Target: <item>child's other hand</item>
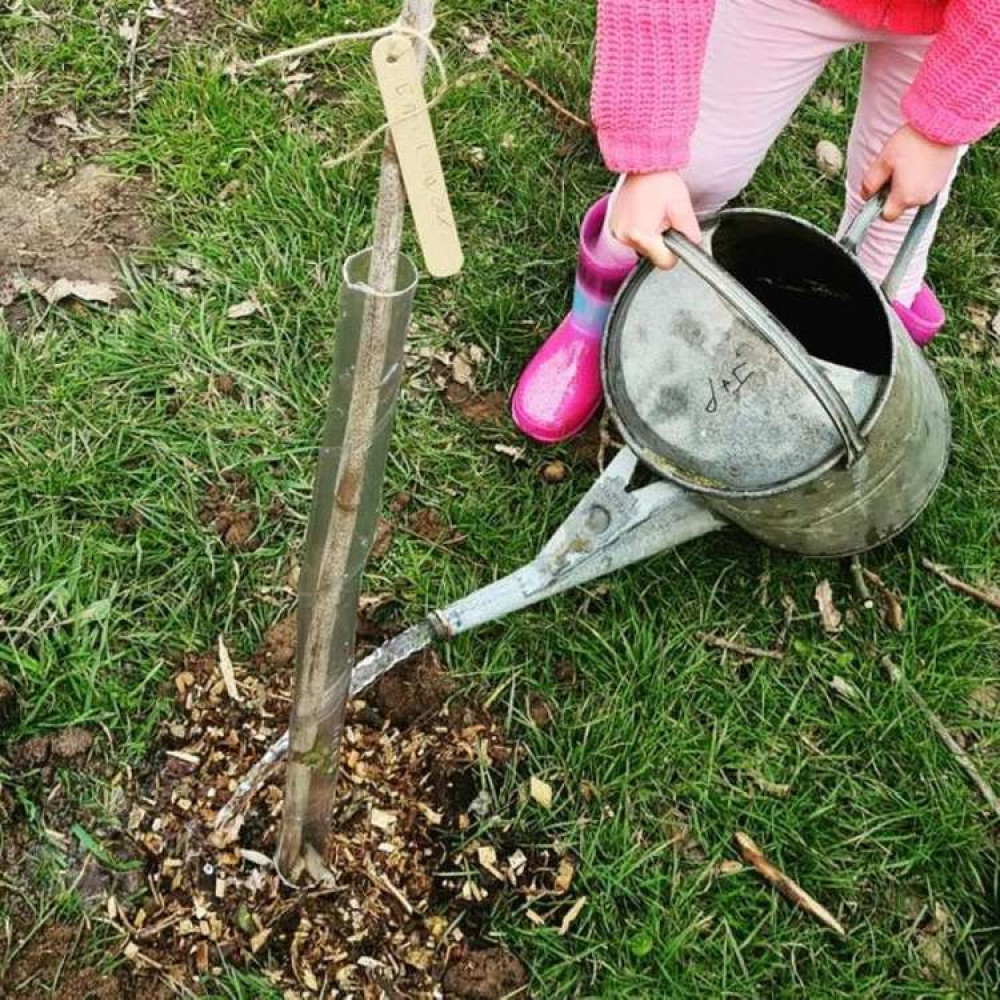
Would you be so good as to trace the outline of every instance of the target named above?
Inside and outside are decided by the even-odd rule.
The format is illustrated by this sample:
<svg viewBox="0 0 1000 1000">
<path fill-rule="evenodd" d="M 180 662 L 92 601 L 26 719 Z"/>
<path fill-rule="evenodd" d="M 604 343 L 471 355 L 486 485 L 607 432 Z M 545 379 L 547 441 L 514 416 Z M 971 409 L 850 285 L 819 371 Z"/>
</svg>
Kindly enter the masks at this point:
<svg viewBox="0 0 1000 1000">
<path fill-rule="evenodd" d="M 628 175 L 616 195 L 611 222 L 611 233 L 620 242 L 647 257 L 656 267 L 668 269 L 676 265 L 676 257 L 664 245 L 662 235 L 666 229 L 675 229 L 697 243 L 702 237 L 687 186 L 678 172 L 670 171 L 653 173 Z"/>
<path fill-rule="evenodd" d="M 940 144 L 926 137 L 909 125 L 904 125 L 888 140 L 879 156 L 866 173 L 862 183 L 862 196 L 869 199 L 891 180 L 890 192 L 882 217 L 891 222 L 896 220 L 908 209 L 926 204 L 944 189 L 954 168 L 959 152 L 959 147 Z"/>
</svg>

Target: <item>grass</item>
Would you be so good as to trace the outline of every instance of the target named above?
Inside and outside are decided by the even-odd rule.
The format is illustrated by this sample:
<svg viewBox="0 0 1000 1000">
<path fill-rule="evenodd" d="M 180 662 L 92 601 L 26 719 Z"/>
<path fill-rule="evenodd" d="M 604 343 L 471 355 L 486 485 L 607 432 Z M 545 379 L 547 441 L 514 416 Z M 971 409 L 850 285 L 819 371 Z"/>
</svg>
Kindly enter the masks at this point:
<svg viewBox="0 0 1000 1000">
<path fill-rule="evenodd" d="M 930 355 L 949 391 L 956 428 L 951 468 L 935 502 L 906 537 L 870 555 L 866 563 L 905 598 L 906 627 L 896 635 L 857 615 L 836 639 L 825 637 L 812 610 L 815 583 L 828 576 L 842 607 L 852 599 L 846 568 L 768 551 L 735 533 L 707 538 L 458 641 L 446 653 L 452 669 L 508 705 L 535 772 L 555 786 L 555 809 L 546 814 L 507 791 L 496 824 L 515 827 L 522 842 L 567 844 L 580 858 L 577 890 L 589 899 L 569 936 L 534 927 L 516 905 L 498 909 L 493 930 L 530 964 L 539 996 L 989 997 L 997 994 L 997 853 L 979 802 L 915 709 L 879 670 L 876 653 L 893 655 L 952 729 L 973 735 L 982 772 L 1000 782 L 999 727 L 972 710 L 971 691 L 996 681 L 1000 639 L 995 613 L 947 590 L 918 565 L 922 555 L 952 564 L 967 578 L 996 579 L 1000 522 L 1000 393 L 996 347 L 975 353 L 969 307 L 998 311 L 999 141 L 991 138 L 969 153 L 935 250 L 932 277 L 952 320 Z M 206 648 L 222 632 L 236 654 L 250 654 L 266 627 L 290 607 L 284 582 L 303 535 L 335 325 L 339 262 L 368 240 L 376 158 L 326 171 L 320 164 L 380 121 L 362 51 L 341 49 L 308 62 L 318 104 L 285 95 L 277 72 L 233 84 L 207 46 L 177 53 L 141 107 L 116 165 L 152 175 L 163 240 L 131 277 L 133 305 L 115 314 L 60 309 L 41 317 L 29 336 L 0 326 L 0 629 L 0 672 L 15 683 L 27 709 L 10 740 L 75 723 L 106 726 L 117 764 L 139 760 L 170 704 L 160 690 L 178 653 Z M 476 75 L 449 95 L 435 116 L 468 263 L 459 279 L 421 285 L 411 340 L 421 347 L 478 343 L 487 353 L 481 385 L 505 390 L 566 306 L 578 216 L 609 182 L 588 139 L 562 133 L 544 106 L 464 50 L 456 29 L 489 30 L 502 56 L 579 111 L 586 107 L 592 9 L 544 0 L 515 5 L 482 1 L 440 4 L 439 32 L 453 70 Z M 440 510 L 468 542 L 448 553 L 402 535 L 367 586 L 396 594 L 400 616 L 412 620 L 530 559 L 595 475 L 571 449 L 531 447 L 520 465 L 493 450 L 496 443 L 519 443 L 512 428 L 471 428 L 441 398 L 407 389 L 402 399 L 386 487 Z M 5 82 L 51 108 L 71 102 L 95 112 L 119 106 L 127 91 L 118 22 L 135 4 L 53 0 L 0 17 Z M 832 230 L 839 214 L 840 184 L 818 176 L 811 151 L 821 136 L 845 143 L 858 60 L 838 59 L 816 90 L 841 95 L 849 110 L 838 115 L 811 97 L 754 181 L 746 202 L 791 211 Z M 219 41 L 247 54 L 390 19 L 395 4 L 358 0 L 318 7 L 298 0 L 250 0 L 237 17 L 218 26 Z M 713 876 L 735 829 L 747 830 L 772 858 L 840 914 L 852 934 L 839 943 L 749 875 Z M 249 477 L 255 507 L 284 511 L 260 522 L 257 550 L 233 554 L 198 519 L 205 492 L 231 470 Z M 787 659 L 740 666 L 703 647 L 695 633 L 715 630 L 767 646 L 781 625 L 783 593 L 801 608 Z M 955 982 L 929 963 L 914 929 L 913 903 L 947 906 Z M 233 976 L 211 987 L 219 997 L 264 996 L 253 976 Z M 555 725 L 531 726 L 526 703 L 539 691 L 556 707 Z M 536 469 L 558 455 L 571 469 L 566 484 L 543 487 Z M 190 293 L 175 286 L 169 269 L 197 261 L 205 280 Z M 264 307 L 258 316 L 231 322 L 225 309 L 254 291 Z M 210 379 L 228 372 L 242 388 L 238 400 L 213 392 Z M 861 690 L 855 705 L 832 693 L 834 674 Z M 114 521 L 137 511 L 143 524 L 132 537 L 115 532 Z M 792 787 L 787 798 L 764 794 L 757 777 Z M 671 842 L 685 826 L 701 851 Z M 575 666 L 575 685 L 558 680 L 564 660 Z M 55 19 L 43 32 L 32 10 Z"/>
</svg>

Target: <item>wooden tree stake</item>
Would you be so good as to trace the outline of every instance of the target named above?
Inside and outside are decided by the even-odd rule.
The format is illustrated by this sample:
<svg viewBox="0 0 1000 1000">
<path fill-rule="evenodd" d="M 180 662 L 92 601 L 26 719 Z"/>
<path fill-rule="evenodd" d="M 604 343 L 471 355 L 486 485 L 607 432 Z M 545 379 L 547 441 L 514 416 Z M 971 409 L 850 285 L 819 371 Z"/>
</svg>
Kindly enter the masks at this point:
<svg viewBox="0 0 1000 1000">
<path fill-rule="evenodd" d="M 339 761 L 339 750 L 353 662 L 353 639 L 356 625 L 358 572 L 352 574 L 351 557 L 357 550 L 358 522 L 375 433 L 381 383 L 387 367 L 404 359 L 388 357 L 393 300 L 376 294 L 365 305 L 353 389 L 328 522 L 317 527 L 322 531 L 323 551 L 311 609 L 300 624 L 295 695 L 290 729 L 283 820 L 277 859 L 279 869 L 287 878 L 297 878 L 307 847 L 323 856 L 330 825 Z M 390 293 L 396 290 L 406 202 L 403 182 L 391 136 L 387 136 L 383 151 L 368 285 L 377 292 Z M 434 0 L 404 0 L 403 17 L 408 26 L 425 34 L 433 24 Z M 418 48 L 421 68 L 427 58 L 422 45 Z"/>
</svg>

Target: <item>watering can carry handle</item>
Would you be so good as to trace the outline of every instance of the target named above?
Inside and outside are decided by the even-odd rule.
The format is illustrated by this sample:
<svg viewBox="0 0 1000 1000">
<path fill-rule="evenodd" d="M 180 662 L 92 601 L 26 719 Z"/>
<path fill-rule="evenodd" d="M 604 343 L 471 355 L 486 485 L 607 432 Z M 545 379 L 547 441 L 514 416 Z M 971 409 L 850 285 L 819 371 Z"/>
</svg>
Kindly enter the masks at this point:
<svg viewBox="0 0 1000 1000">
<path fill-rule="evenodd" d="M 813 395 L 830 418 L 845 447 L 848 466 L 852 465 L 864 451 L 866 444 L 852 412 L 825 373 L 816 366 L 807 351 L 758 299 L 696 244 L 678 232 L 671 230 L 662 236 L 667 248 L 703 279 L 758 333 L 772 346 Z"/>
<path fill-rule="evenodd" d="M 882 285 L 883 294 L 891 301 L 895 296 L 920 242 L 933 220 L 938 199 L 936 197 L 920 208 Z M 881 215 L 889 196 L 890 188 L 888 184 L 864 204 L 840 239 L 841 246 L 852 255 L 857 256 L 860 246 L 871 227 Z"/>
</svg>

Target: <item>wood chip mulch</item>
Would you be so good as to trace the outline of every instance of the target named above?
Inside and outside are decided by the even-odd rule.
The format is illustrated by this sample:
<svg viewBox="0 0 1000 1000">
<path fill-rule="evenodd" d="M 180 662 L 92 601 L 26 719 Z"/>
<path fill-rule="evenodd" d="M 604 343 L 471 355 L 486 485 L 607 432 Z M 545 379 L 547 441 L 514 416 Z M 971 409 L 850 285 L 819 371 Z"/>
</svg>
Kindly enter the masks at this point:
<svg viewBox="0 0 1000 1000">
<path fill-rule="evenodd" d="M 419 722 L 394 720 L 393 697 L 353 702 L 343 748 L 341 789 L 324 868 L 314 864 L 310 886 L 296 889 L 283 883 L 273 866 L 282 802 L 281 770 L 263 787 L 236 828 L 221 834 L 212 829 L 216 814 L 243 775 L 285 728 L 289 707 L 288 672 L 264 677 L 243 663 L 232 664 L 238 700 L 232 699 L 214 656 L 188 657 L 173 679 L 180 711 L 164 728 L 159 749 L 146 774 L 130 774 L 124 782 L 129 800 L 127 835 L 145 854 L 147 891 L 129 899 L 106 899 L 108 919 L 125 935 L 124 953 L 134 972 L 197 992 L 199 977 L 218 975 L 227 967 L 255 966 L 290 1000 L 302 997 L 418 997 L 523 995 L 528 973 L 514 956 L 499 947 L 476 947 L 498 893 L 549 893 L 544 876 L 530 872 L 529 855 L 511 847 L 486 850 L 487 872 L 482 869 L 483 847 L 462 837 L 490 796 L 479 775 L 510 765 L 514 754 L 499 726 L 483 711 L 465 704 L 438 705 Z M 445 677 L 432 653 L 415 668 Z M 443 680 L 436 688 L 442 700 L 451 690 Z"/>
</svg>

